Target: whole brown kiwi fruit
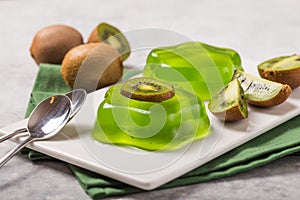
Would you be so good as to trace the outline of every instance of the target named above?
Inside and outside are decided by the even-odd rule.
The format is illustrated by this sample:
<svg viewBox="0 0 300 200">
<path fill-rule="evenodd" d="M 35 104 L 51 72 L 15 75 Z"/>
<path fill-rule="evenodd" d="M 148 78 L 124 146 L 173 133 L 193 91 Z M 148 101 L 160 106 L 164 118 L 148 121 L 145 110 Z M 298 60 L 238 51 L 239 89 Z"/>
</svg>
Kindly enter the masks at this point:
<svg viewBox="0 0 300 200">
<path fill-rule="evenodd" d="M 45 27 L 38 31 L 34 37 L 31 45 L 30 50 L 31 55 L 37 64 L 44 63 L 61 64 L 64 57 L 67 52 L 72 48 L 79 45 L 83 44 L 83 38 L 81 34 L 75 29 L 69 26 L 65 25 L 52 25 Z"/>
<path fill-rule="evenodd" d="M 61 72 L 64 79 L 67 84 L 72 88 L 82 88 L 87 90 L 87 92 L 91 92 L 104 87 L 110 85 L 119 81 L 122 76 L 123 72 L 123 67 L 120 55 L 117 50 L 113 47 L 107 44 L 101 43 L 89 43 L 77 46 L 71 49 L 65 56 L 62 63 Z"/>
</svg>

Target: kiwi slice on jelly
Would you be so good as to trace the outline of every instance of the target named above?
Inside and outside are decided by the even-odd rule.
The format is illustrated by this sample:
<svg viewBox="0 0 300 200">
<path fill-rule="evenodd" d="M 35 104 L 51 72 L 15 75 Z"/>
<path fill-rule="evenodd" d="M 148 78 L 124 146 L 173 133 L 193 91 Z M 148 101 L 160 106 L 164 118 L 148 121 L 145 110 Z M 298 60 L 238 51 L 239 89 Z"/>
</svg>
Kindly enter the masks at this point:
<svg viewBox="0 0 300 200">
<path fill-rule="evenodd" d="M 130 53 L 130 46 L 128 41 L 125 36 L 121 32 L 119 29 L 107 23 L 100 23 L 92 32 L 88 39 L 88 43 L 95 42 L 103 42 L 108 44 L 116 48 L 120 54 L 123 61 L 127 59 L 129 57 Z"/>
<path fill-rule="evenodd" d="M 238 79 L 244 91 L 247 101 L 251 104 L 263 107 L 269 107 L 278 105 L 282 103 L 288 98 L 291 93 L 291 89 L 289 85 L 279 83 L 258 77 L 255 76 L 248 73 L 243 72 L 239 70 L 236 70 L 233 76 L 233 77 Z"/>
<path fill-rule="evenodd" d="M 213 96 L 209 102 L 208 107 L 209 110 L 218 118 L 222 120 L 229 121 L 234 121 L 244 119 L 248 117 L 248 113 L 247 104 L 245 99 L 244 92 L 238 80 L 237 79 L 233 79 L 230 83 L 220 90 Z"/>
<path fill-rule="evenodd" d="M 175 91 L 172 85 L 159 81 L 155 79 L 143 77 L 139 78 L 136 78 L 129 80 L 123 84 L 123 85 L 120 92 L 124 96 L 131 99 L 142 101 L 157 102 L 161 102 L 167 100 L 171 98 L 175 95 Z"/>
<path fill-rule="evenodd" d="M 288 84 L 291 88 L 295 88 L 300 86 L 300 55 L 294 55 L 290 56 L 285 56 L 273 58 L 266 61 L 258 65 L 258 71 L 261 77 L 266 79 L 284 84 Z"/>
</svg>

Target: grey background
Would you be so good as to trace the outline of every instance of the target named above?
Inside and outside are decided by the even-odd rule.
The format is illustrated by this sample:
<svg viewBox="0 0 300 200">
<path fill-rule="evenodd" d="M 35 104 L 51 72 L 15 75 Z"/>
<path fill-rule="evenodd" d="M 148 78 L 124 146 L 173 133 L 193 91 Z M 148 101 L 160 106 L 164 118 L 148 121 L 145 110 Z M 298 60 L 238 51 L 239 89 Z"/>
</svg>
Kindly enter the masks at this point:
<svg viewBox="0 0 300 200">
<path fill-rule="evenodd" d="M 245 65 L 259 62 L 272 57 L 299 53 L 300 45 L 300 2 L 295 0 L 254 0 L 250 1 L 242 0 L 238 1 L 230 0 L 219 1 L 215 0 L 167 0 L 163 1 L 159 0 L 144 1 L 136 0 L 125 0 L 121 1 L 113 0 L 106 1 L 100 0 L 85 1 L 59 0 L 45 1 L 37 0 L 0 0 L 0 128 L 23 119 L 31 90 L 38 68 L 29 54 L 29 48 L 34 34 L 43 27 L 52 24 L 66 24 L 74 27 L 81 32 L 86 40 L 92 29 L 100 22 L 107 22 L 115 25 L 123 31 L 129 31 L 148 27 L 165 28 L 176 31 L 193 39 L 215 45 L 233 48 L 246 60 Z M 300 156 L 294 154 L 258 168 L 223 179 L 194 185 L 113 198 L 128 199 L 297 199 L 300 195 Z M 89 199 L 73 176 L 68 168 L 63 163 L 45 161 L 33 162 L 29 161 L 23 156 L 19 154 L 0 170 L 0 199 Z M 15 145 L 8 141 L 0 145 L 0 156 Z"/>
</svg>

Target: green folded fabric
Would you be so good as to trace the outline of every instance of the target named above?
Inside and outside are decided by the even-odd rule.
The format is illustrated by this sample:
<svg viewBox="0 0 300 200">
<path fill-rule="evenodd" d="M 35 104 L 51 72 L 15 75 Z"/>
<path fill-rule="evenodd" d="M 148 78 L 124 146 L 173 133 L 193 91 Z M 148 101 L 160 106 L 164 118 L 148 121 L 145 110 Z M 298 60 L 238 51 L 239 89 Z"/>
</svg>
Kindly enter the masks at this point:
<svg viewBox="0 0 300 200">
<path fill-rule="evenodd" d="M 190 172 L 158 188 L 161 189 L 198 183 L 225 177 L 268 163 L 276 159 L 298 151 L 300 150 L 300 115 L 242 145 L 225 154 Z M 70 168 L 86 193 L 93 199 L 116 195 L 121 195 L 133 193 L 146 192 L 142 190 L 109 178 L 75 166 L 68 164 Z M 33 108 L 42 100 L 50 95 L 69 92 L 70 88 L 65 83 L 60 74 L 60 65 L 56 65 L 42 64 L 38 72 L 26 113 L 26 117 L 28 117 Z M 29 159 L 33 160 L 50 159 L 55 160 L 55 159 L 34 151 L 26 149 Z"/>
</svg>

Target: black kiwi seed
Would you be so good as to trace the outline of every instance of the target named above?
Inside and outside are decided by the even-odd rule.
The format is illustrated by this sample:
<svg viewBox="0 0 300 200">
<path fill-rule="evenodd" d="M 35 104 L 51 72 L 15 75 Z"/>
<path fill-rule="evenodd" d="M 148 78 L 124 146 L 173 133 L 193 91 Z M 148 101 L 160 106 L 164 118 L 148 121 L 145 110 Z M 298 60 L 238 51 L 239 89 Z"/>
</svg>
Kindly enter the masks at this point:
<svg viewBox="0 0 300 200">
<path fill-rule="evenodd" d="M 142 77 L 140 78 L 135 78 L 130 80 L 123 84 L 120 93 L 124 96 L 131 99 L 143 101 L 156 102 L 161 102 L 167 100 L 171 98 L 175 95 L 175 92 L 174 87 L 166 83 L 150 78 Z"/>
</svg>

